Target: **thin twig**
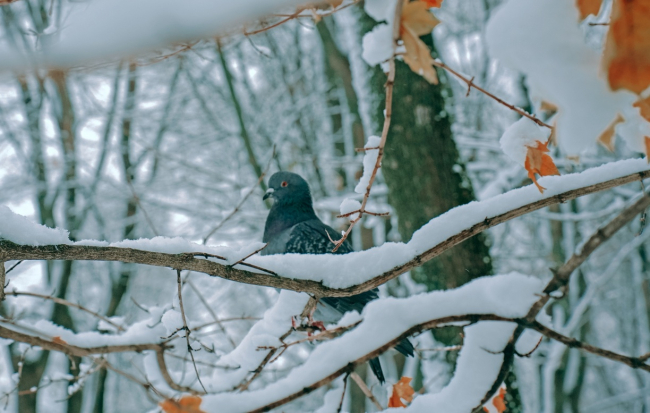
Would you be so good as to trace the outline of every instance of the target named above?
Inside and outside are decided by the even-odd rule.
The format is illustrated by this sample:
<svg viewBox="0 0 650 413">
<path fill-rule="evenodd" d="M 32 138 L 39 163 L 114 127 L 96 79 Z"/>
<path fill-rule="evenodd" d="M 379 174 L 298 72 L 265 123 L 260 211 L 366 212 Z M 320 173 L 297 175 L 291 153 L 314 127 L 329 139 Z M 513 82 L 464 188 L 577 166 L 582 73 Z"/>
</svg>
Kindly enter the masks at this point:
<svg viewBox="0 0 650 413">
<path fill-rule="evenodd" d="M 227 339 L 233 348 L 235 348 L 236 344 L 230 336 L 215 311 L 211 307 L 199 290 L 194 284 L 191 280 L 186 280 L 186 282 L 191 288 L 197 296 L 203 305 L 208 311 L 211 315 L 214 321 L 214 324 L 218 325 L 221 331 Z"/>
<path fill-rule="evenodd" d="M 360 320 L 350 325 L 342 326 L 335 328 L 323 331 L 317 334 L 313 335 L 288 343 L 284 343 L 280 346 L 259 346 L 257 350 L 272 350 L 285 349 L 292 346 L 306 342 L 310 342 L 328 340 L 338 337 L 360 324 L 362 320 Z"/>
<path fill-rule="evenodd" d="M 364 381 L 356 372 L 353 371 L 348 374 L 355 382 L 364 394 L 377 408 L 380 411 L 384 410 L 381 405 L 372 393 Z"/>
<path fill-rule="evenodd" d="M 112 321 L 108 318 L 100 314 L 85 307 L 57 297 L 52 295 L 46 295 L 37 293 L 20 291 L 14 291 L 7 293 L 15 297 L 20 296 L 27 296 L 39 298 L 52 301 L 58 304 L 67 306 L 75 308 L 85 312 L 109 324 L 115 328 L 120 331 L 125 331 L 124 327 Z"/>
<path fill-rule="evenodd" d="M 482 88 L 473 83 L 473 77 L 469 79 L 460 73 L 448 66 L 438 59 L 433 61 L 433 65 L 441 68 L 449 72 L 467 84 L 468 88 L 468 92 L 467 95 L 469 95 L 469 91 L 472 87 L 501 104 L 536 123 L 538 125 L 552 129 L 552 126 L 544 122 L 520 108 L 508 103 Z"/>
<path fill-rule="evenodd" d="M 6 270 L 5 274 L 7 274 L 11 272 L 13 270 L 24 261 L 22 260 L 19 261 L 7 270 Z"/>
<path fill-rule="evenodd" d="M 251 187 L 240 201 L 230 213 L 205 236 L 202 242 L 205 245 L 208 239 L 215 233 L 238 212 L 243 205 L 252 194 L 259 186 L 261 182 L 268 172 L 270 168 L 272 161 L 275 157 L 276 146 L 273 144 L 272 152 L 269 160 L 263 171 L 260 175 L 256 184 Z"/>
<path fill-rule="evenodd" d="M 353 5 L 360 2 L 362 0 L 353 0 L 352 2 L 340 5 L 340 6 L 324 12 L 316 13 L 304 13 L 305 9 L 298 9 L 295 13 L 291 14 L 275 14 L 272 16 L 285 18 L 275 23 L 250 32 L 245 30 L 244 31 L 244 36 L 249 36 L 261 33 L 269 30 L 279 26 L 288 22 L 295 19 L 302 18 L 320 18 L 328 16 Z"/>
<path fill-rule="evenodd" d="M 130 178 L 127 173 L 127 177 L 126 181 L 131 191 L 133 198 L 138 206 L 142 212 L 151 230 L 153 231 L 154 235 L 159 236 L 159 234 L 155 227 L 146 210 L 143 206 L 137 193 L 132 183 Z"/>
<path fill-rule="evenodd" d="M 524 326 L 540 333 L 549 338 L 562 343 L 571 348 L 575 348 L 621 363 L 625 364 L 635 369 L 639 369 L 650 372 L 650 366 L 644 362 L 647 361 L 646 355 L 639 357 L 631 357 L 607 350 L 591 345 L 570 337 L 565 336 L 560 333 L 549 328 L 536 321 L 531 322 L 525 322 Z"/>
<path fill-rule="evenodd" d="M 332 252 L 336 252 L 348 237 L 352 229 L 361 219 L 366 212 L 366 208 L 370 195 L 370 191 L 382 162 L 385 147 L 391 122 L 392 112 L 393 88 L 396 74 L 395 59 L 395 53 L 397 49 L 400 36 L 401 19 L 403 0 L 397 0 L 395 5 L 392 32 L 392 55 L 388 62 L 389 69 L 385 86 L 385 101 L 384 122 L 380 142 L 378 146 L 378 151 L 377 158 L 359 209 L 357 217 L 351 221 L 347 229 L 339 240 L 335 242 Z"/>
<path fill-rule="evenodd" d="M 207 393 L 207 391 L 201 380 L 199 373 L 193 354 L 194 350 L 191 346 L 190 341 L 190 335 L 191 331 L 188 326 L 185 314 L 182 297 L 182 289 L 181 274 L 181 270 L 177 270 L 177 285 L 178 289 L 179 305 L 183 322 L 183 328 L 185 331 L 185 336 L 187 344 L 187 350 L 189 353 L 193 364 L 197 379 L 201 386 L 204 392 Z"/>
<path fill-rule="evenodd" d="M 228 265 L 231 268 L 242 263 L 247 259 L 254 255 L 258 253 L 267 247 L 268 243 L 256 250 L 232 264 Z"/>
<path fill-rule="evenodd" d="M 346 374 L 343 380 L 343 386 L 341 398 L 336 412 L 339 413 L 342 411 L 343 403 L 344 400 L 347 387 L 347 381 L 350 374 Z"/>
</svg>

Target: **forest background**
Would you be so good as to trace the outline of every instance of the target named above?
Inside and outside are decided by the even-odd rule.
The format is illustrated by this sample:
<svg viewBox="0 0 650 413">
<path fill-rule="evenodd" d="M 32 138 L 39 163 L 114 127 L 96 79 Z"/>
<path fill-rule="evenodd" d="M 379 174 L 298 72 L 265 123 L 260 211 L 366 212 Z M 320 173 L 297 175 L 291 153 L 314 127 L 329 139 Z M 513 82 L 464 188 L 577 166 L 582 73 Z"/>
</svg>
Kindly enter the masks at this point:
<svg viewBox="0 0 650 413">
<path fill-rule="evenodd" d="M 475 0 L 415 1 L 367 0 L 298 5 L 287 2 L 193 2 L 183 11 L 169 1 L 143 1 L 2 0 L 0 8 L 0 185 L 2 253 L 7 280 L 0 321 L 0 406 L 12 412 L 199 412 L 275 408 L 279 411 L 372 411 L 401 405 L 418 412 L 417 400 L 452 411 L 503 410 L 497 399 L 505 397 L 508 412 L 650 412 L 650 275 L 643 181 L 648 175 L 643 121 L 650 116 L 647 87 L 622 85 L 635 94 L 634 103 L 599 87 L 613 83 L 607 57 L 597 76 L 573 66 L 577 57 L 602 56 L 618 7 L 636 7 L 635 27 L 650 27 L 650 12 L 637 1 L 583 1 Z M 256 255 L 269 205 L 261 201 L 269 175 L 278 170 L 298 172 L 310 183 L 318 215 L 334 228 L 345 231 L 357 251 L 387 246 L 359 259 L 273 261 Z M 307 294 L 279 292 L 271 286 L 312 293 L 379 285 L 381 300 L 360 318 L 350 315 L 317 343 L 303 331 L 291 331 L 291 318 L 307 305 Z M 407 359 L 380 347 L 403 334 L 412 335 L 417 357 Z M 379 386 L 361 357 L 380 354 L 389 384 Z M 345 337 L 369 351 L 318 361 L 316 348 L 345 353 Z M 650 70 L 648 45 L 639 45 L 639 83 Z M 170 254 L 154 258 L 108 251 L 112 247 Z M 359 220 L 349 224 L 359 211 L 340 209 L 346 198 L 364 203 Z M 391 15 L 402 3 L 418 5 L 418 14 Z M 551 161 L 561 178 L 536 178 Z M 432 254 L 387 248 L 409 244 L 430 251 L 443 244 Z M 549 25 L 548 32 L 526 23 L 525 13 Z M 320 369 L 328 363 L 343 370 L 329 380 Z M 401 377 L 409 377 L 416 396 L 402 394 Z M 410 320 L 409 313 L 426 312 L 425 299 L 435 317 Z M 430 246 L 419 239 L 438 230 L 442 238 Z M 529 152 L 536 142 L 548 144 L 551 152 Z M 244 269 L 267 277 L 246 282 Z M 391 310 L 402 316 L 371 324 Z M 403 259 L 417 264 L 389 273 Z M 431 324 L 423 322 L 454 315 L 457 319 Z M 470 202 L 469 208 L 431 220 Z M 385 338 L 373 336 L 377 327 L 386 327 Z M 389 37 L 366 36 L 383 30 Z M 481 310 L 468 310 L 475 299 Z M 323 281 L 319 287 L 301 280 Z M 530 166 L 536 155 L 542 166 Z"/>
</svg>

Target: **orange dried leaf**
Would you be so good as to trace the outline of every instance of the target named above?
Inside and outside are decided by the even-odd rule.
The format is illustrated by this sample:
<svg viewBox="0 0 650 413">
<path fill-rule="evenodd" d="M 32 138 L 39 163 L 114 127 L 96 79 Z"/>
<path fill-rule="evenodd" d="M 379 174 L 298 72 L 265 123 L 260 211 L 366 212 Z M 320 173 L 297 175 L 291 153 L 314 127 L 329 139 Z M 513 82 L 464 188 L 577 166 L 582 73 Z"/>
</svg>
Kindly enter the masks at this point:
<svg viewBox="0 0 650 413">
<path fill-rule="evenodd" d="M 617 116 L 600 135 L 596 141 L 602 145 L 611 152 L 614 152 L 615 148 L 615 129 L 616 125 L 625 121 L 625 119 L 618 113 Z"/>
<path fill-rule="evenodd" d="M 60 336 L 54 336 L 51 341 L 54 343 L 59 344 L 69 344 L 66 341 L 62 340 Z"/>
<path fill-rule="evenodd" d="M 339 6 L 343 3 L 343 0 L 325 0 L 325 2 L 329 4 L 332 8 L 335 8 Z"/>
<path fill-rule="evenodd" d="M 407 27 L 413 31 L 418 37 L 426 34 L 430 34 L 434 27 L 441 22 L 430 12 L 429 7 L 425 1 L 413 1 L 411 2 L 406 2 L 403 7 L 402 12 L 401 23 L 402 27 Z"/>
<path fill-rule="evenodd" d="M 415 393 L 414 389 L 410 386 L 411 378 L 407 377 L 403 377 L 393 386 L 393 390 L 388 403 L 388 408 L 395 407 L 407 407 L 402 400 L 404 400 L 408 403 L 411 402 Z"/>
<path fill-rule="evenodd" d="M 429 8 L 439 8 L 441 5 L 443 1 L 444 0 L 422 0 L 423 2 L 427 4 Z"/>
<path fill-rule="evenodd" d="M 648 163 L 650 163 L 650 155 L 647 154 L 650 154 L 650 137 L 646 136 L 645 135 L 644 140 L 646 152 L 646 156 L 648 160 Z"/>
<path fill-rule="evenodd" d="M 412 71 L 422 76 L 431 83 L 437 84 L 438 80 L 436 72 L 433 66 L 433 60 L 430 49 L 419 37 L 426 34 L 430 34 L 432 30 L 439 22 L 429 10 L 428 4 L 424 1 L 418 1 L 406 2 L 403 7 L 401 22 L 400 34 L 406 51 L 403 57 L 404 61 L 408 64 Z"/>
<path fill-rule="evenodd" d="M 650 96 L 644 99 L 640 99 L 633 104 L 634 107 L 639 107 L 641 116 L 645 118 L 646 120 L 650 122 Z"/>
<path fill-rule="evenodd" d="M 598 15 L 602 1 L 603 0 L 576 0 L 576 5 L 579 11 L 580 15 L 580 20 L 585 19 L 588 15 L 592 14 L 594 15 Z"/>
<path fill-rule="evenodd" d="M 612 90 L 626 89 L 639 94 L 650 86 L 650 2 L 646 0 L 614 0 L 611 15 L 609 32 L 607 36 L 603 58 L 603 66 L 608 76 L 609 85 Z"/>
<path fill-rule="evenodd" d="M 494 395 L 490 401 L 484 407 L 483 405 L 483 410 L 487 413 L 504 413 L 506 409 L 505 397 L 506 393 L 506 388 L 503 383 L 500 388 L 498 393 Z"/>
<path fill-rule="evenodd" d="M 506 391 L 504 387 L 500 387 L 499 394 L 494 398 L 492 402 L 495 407 L 496 408 L 498 413 L 502 413 L 506 411 L 505 397 Z"/>
<path fill-rule="evenodd" d="M 550 116 L 558 111 L 558 107 L 554 104 L 550 102 L 543 100 L 542 100 L 540 105 L 539 110 L 549 113 Z"/>
<path fill-rule="evenodd" d="M 169 399 L 162 401 L 159 405 L 165 413 L 207 413 L 200 409 L 202 401 L 201 397 L 197 396 L 182 396 L 178 401 L 173 399 Z"/>
<path fill-rule="evenodd" d="M 546 189 L 537 182 L 535 174 L 539 174 L 540 176 L 559 175 L 559 172 L 551 157 L 547 154 L 549 151 L 546 144 L 536 140 L 536 147 L 528 146 L 524 167 L 528 172 L 528 176 L 538 188 L 541 193 Z"/>
</svg>

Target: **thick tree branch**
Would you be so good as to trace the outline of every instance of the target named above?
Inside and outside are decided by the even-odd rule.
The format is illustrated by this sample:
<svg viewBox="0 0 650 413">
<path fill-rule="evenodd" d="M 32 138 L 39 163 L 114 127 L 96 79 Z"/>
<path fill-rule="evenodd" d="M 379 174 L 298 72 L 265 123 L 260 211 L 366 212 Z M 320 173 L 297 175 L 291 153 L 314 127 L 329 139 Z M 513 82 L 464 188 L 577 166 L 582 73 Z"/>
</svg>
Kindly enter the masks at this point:
<svg viewBox="0 0 650 413">
<path fill-rule="evenodd" d="M 256 273 L 232 268 L 227 265 L 194 257 L 201 255 L 209 256 L 209 254 L 195 253 L 170 254 L 126 248 L 73 245 L 59 245 L 37 246 L 20 245 L 6 240 L 0 240 L 0 261 L 19 260 L 79 260 L 118 261 L 200 272 L 232 281 L 255 285 L 271 287 L 309 293 L 319 296 L 342 297 L 358 294 L 376 287 L 428 261 L 469 238 L 499 224 L 551 205 L 586 195 L 591 194 L 650 177 L 650 170 L 648 170 L 601 182 L 565 192 L 524 205 L 493 217 L 488 217 L 484 220 L 452 236 L 401 265 L 395 267 L 363 283 L 347 288 L 337 289 L 324 286 L 321 282 L 294 279 L 268 274 Z"/>
</svg>

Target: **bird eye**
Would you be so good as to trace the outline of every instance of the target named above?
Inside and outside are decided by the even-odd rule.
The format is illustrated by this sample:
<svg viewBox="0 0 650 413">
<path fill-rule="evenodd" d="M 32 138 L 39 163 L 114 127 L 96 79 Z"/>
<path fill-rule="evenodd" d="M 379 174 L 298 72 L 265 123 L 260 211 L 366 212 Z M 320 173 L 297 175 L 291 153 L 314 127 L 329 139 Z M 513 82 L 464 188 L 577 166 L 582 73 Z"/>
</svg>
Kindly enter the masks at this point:
<svg viewBox="0 0 650 413">
<path fill-rule="evenodd" d="M 288 182 L 287 181 L 283 181 L 281 184 L 282 187 L 286 187 L 288 186 Z"/>
</svg>

